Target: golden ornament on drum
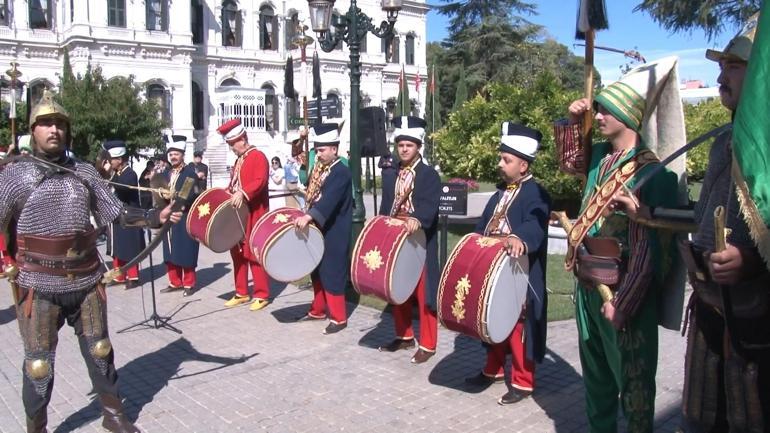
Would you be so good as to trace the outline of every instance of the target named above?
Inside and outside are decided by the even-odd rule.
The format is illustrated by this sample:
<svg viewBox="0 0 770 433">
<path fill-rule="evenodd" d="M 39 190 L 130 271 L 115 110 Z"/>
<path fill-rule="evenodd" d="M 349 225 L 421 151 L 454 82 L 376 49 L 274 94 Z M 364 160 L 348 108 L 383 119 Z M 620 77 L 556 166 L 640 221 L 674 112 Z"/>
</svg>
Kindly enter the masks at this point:
<svg viewBox="0 0 770 433">
<path fill-rule="evenodd" d="M 209 215 L 210 213 L 210 204 L 211 203 L 207 202 L 198 206 L 197 205 L 198 218 L 202 218 Z"/>
<path fill-rule="evenodd" d="M 465 316 L 465 300 L 471 288 L 471 285 L 468 273 L 455 284 L 455 300 L 452 306 L 452 315 L 458 320 L 464 320 Z"/>
<path fill-rule="evenodd" d="M 279 213 L 275 215 L 275 216 L 272 223 L 275 224 L 283 224 L 289 221 L 290 217 L 288 215 L 281 213 Z"/>
<path fill-rule="evenodd" d="M 381 267 L 384 263 L 380 252 L 376 246 L 373 250 L 368 251 L 365 255 L 360 257 L 363 261 L 367 269 L 371 272 L 375 271 Z"/>
</svg>

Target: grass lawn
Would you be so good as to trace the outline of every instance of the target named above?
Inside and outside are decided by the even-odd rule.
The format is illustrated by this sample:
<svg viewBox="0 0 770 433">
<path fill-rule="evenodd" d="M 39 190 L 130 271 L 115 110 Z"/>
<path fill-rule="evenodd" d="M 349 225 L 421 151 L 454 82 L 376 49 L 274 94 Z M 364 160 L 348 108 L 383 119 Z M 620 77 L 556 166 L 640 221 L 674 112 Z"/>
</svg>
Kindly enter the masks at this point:
<svg viewBox="0 0 770 433">
<path fill-rule="evenodd" d="M 566 272 L 563 265 L 564 261 L 564 255 L 549 255 L 547 264 L 546 285 L 549 293 L 547 317 L 549 321 L 569 319 L 574 317 L 574 305 L 572 299 L 574 284 L 574 279 L 571 273 Z M 381 310 L 387 308 L 387 303 L 377 298 L 369 296 L 361 296 L 350 286 L 345 297 L 352 302 L 357 302 Z M 450 224 L 447 239 L 447 250 L 449 255 L 460 238 L 473 229 L 471 225 Z"/>
</svg>

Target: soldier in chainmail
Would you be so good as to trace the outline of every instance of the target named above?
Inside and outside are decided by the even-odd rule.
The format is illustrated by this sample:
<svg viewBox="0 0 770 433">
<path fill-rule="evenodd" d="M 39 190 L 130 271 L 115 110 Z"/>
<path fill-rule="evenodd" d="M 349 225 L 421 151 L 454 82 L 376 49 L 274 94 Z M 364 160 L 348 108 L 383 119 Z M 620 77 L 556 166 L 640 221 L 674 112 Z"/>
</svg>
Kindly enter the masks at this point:
<svg viewBox="0 0 770 433">
<path fill-rule="evenodd" d="M 70 119 L 47 91 L 31 112 L 30 121 L 33 137 L 34 157 L 22 156 L 11 159 L 0 173 L 0 225 L 0 229 L 15 225 L 18 272 L 12 285 L 15 295 L 18 321 L 24 346 L 23 381 L 22 396 L 26 414 L 28 432 L 46 432 L 47 409 L 52 393 L 58 330 L 65 321 L 74 328 L 94 388 L 103 406 L 103 427 L 112 432 L 138 432 L 137 428 L 124 416 L 122 404 L 118 394 L 114 356 L 108 333 L 105 291 L 100 282 L 100 261 L 95 242 L 101 230 L 93 228 L 90 218 L 91 214 L 100 228 L 114 221 L 127 226 L 157 225 L 170 217 L 172 221 L 180 217 L 168 207 L 160 212 L 127 208 L 115 197 L 93 166 L 69 158 L 65 152 L 70 142 Z"/>
</svg>

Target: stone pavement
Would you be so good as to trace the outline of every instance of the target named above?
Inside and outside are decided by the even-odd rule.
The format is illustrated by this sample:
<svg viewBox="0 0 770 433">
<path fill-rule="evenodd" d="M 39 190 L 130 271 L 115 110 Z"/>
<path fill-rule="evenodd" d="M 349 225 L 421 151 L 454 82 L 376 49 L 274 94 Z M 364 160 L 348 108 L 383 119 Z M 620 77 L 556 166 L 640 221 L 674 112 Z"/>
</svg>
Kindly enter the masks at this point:
<svg viewBox="0 0 770 433">
<path fill-rule="evenodd" d="M 250 312 L 246 306 L 226 310 L 221 304 L 232 295 L 231 264 L 229 254 L 216 254 L 202 247 L 198 271 L 200 290 L 187 299 L 177 293 L 157 295 L 159 314 L 172 316 L 170 323 L 183 333 L 140 326 L 123 333 L 117 331 L 151 315 L 150 270 L 146 261 L 141 274 L 144 287 L 126 291 L 120 286 L 109 288 L 109 319 L 122 392 L 129 415 L 144 432 L 272 432 L 276 433 L 375 432 L 587 432 L 575 323 L 571 321 L 550 323 L 548 331 L 548 355 L 536 373 L 537 389 L 533 397 L 512 406 L 499 406 L 495 401 L 506 392 L 506 385 L 497 384 L 485 389 L 466 387 L 463 378 L 476 374 L 484 363 L 484 352 L 479 342 L 440 328 L 438 354 L 420 367 L 409 363 L 412 352 L 380 353 L 376 347 L 393 339 L 392 316 L 365 306 L 349 304 L 349 328 L 335 335 L 321 335 L 325 323 L 286 323 L 307 310 L 313 294 L 294 285 L 273 284 L 274 302 L 261 312 Z M 56 432 L 101 432 L 98 404 L 89 399 L 90 383 L 71 327 L 65 326 L 60 332 L 56 363 L 56 383 L 49 411 L 49 430 Z M 20 367 L 23 355 L 8 282 L 0 279 L 0 432 L 22 432 L 24 428 Z M 677 332 L 661 330 L 656 403 L 656 431 L 673 432 L 678 422 L 685 342 Z M 154 253 L 156 290 L 166 285 L 160 250 Z"/>
</svg>

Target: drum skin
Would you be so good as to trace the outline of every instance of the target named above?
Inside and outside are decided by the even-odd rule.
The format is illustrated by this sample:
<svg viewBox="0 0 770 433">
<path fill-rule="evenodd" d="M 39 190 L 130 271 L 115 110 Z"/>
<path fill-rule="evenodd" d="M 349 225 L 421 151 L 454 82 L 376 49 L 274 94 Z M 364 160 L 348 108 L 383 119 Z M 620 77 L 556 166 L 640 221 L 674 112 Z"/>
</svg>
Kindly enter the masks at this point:
<svg viewBox="0 0 770 433">
<path fill-rule="evenodd" d="M 186 230 L 191 237 L 215 252 L 220 253 L 230 250 L 243 240 L 249 212 L 245 204 L 239 208 L 233 207 L 231 203 L 232 196 L 225 188 L 212 188 L 201 193 L 191 206 L 186 223 Z"/>
<path fill-rule="evenodd" d="M 294 227 L 294 219 L 306 215 L 300 209 L 284 207 L 269 212 L 262 216 L 253 227 L 249 244 L 257 260 L 274 280 L 285 282 L 291 282 L 299 280 L 309 274 L 319 265 L 324 253 L 324 239 L 320 230 L 313 224 L 308 224 L 306 232 L 298 232 Z"/>
<path fill-rule="evenodd" d="M 528 258 L 524 256 L 515 259 L 508 256 L 504 249 L 504 239 L 481 236 L 475 232 L 462 237 L 448 259 L 440 280 L 438 292 L 438 317 L 443 326 L 451 330 L 477 338 L 487 343 L 494 344 L 504 341 L 511 333 L 520 315 L 525 303 L 528 289 Z"/>
<path fill-rule="evenodd" d="M 423 230 L 418 230 L 409 237 L 403 220 L 384 216 L 376 216 L 366 223 L 354 247 L 351 262 L 351 280 L 355 289 L 361 294 L 372 295 L 395 305 L 403 304 L 413 293 L 424 268 L 426 256 L 426 238 Z"/>
</svg>

